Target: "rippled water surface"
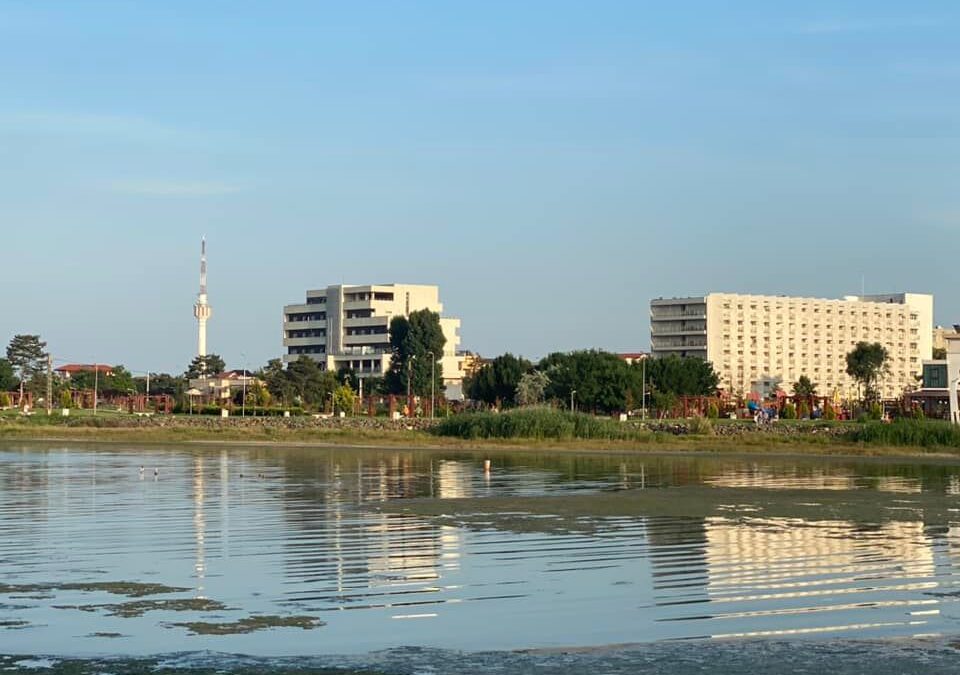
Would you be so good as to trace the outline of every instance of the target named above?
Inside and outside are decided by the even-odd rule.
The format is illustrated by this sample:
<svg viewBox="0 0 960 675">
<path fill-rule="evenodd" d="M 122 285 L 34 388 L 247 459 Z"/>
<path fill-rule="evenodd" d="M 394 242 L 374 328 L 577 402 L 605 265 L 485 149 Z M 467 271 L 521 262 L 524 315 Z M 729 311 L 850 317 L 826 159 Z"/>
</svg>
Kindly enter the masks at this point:
<svg viewBox="0 0 960 675">
<path fill-rule="evenodd" d="M 483 472 L 483 456 L 439 452 L 302 449 L 53 446 L 0 443 L 0 652 L 48 654 L 143 654 L 205 649 L 258 655 L 355 654 L 410 645 L 447 649 L 488 650 L 600 645 L 709 637 L 904 637 L 957 634 L 960 550 L 960 466 L 951 463 L 745 458 L 494 455 L 490 474 Z M 194 634 L 180 623 L 199 621 L 222 623 L 258 616 L 313 617 L 324 623 L 316 628 L 279 627 L 236 635 Z M 126 616 L 117 604 L 157 600 L 201 599 L 223 603 L 216 608 L 149 607 L 138 616 Z M 115 581 L 159 584 L 185 590 L 134 598 L 108 592 Z M 559 522 L 549 508 L 536 509 L 538 497 L 576 512 Z M 655 502 L 616 502 L 618 511 L 597 506 L 611 494 Z M 430 515 L 403 506 L 432 504 Z"/>
</svg>

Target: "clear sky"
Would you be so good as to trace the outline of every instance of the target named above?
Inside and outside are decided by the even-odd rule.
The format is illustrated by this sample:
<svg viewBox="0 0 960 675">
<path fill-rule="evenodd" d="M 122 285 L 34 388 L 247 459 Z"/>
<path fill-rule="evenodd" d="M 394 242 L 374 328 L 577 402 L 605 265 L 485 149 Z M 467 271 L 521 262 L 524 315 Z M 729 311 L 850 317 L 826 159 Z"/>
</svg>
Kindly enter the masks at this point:
<svg viewBox="0 0 960 675">
<path fill-rule="evenodd" d="M 114 2 L 3 0 L 0 5 L 0 343 L 21 332 L 41 333 L 58 359 L 122 363 L 132 370 L 182 371 L 195 353 L 195 302 L 200 237 L 209 239 L 210 347 L 233 367 L 258 366 L 281 354 L 281 307 L 331 283 L 438 283 L 448 313 L 462 318 L 463 346 L 490 356 L 508 350 L 532 357 L 575 348 L 637 349 L 649 344 L 649 298 L 719 291 L 822 296 L 900 290 L 935 293 L 938 323 L 960 319 L 960 252 L 960 2 L 602 2 L 525 1 L 429 2 L 214 1 Z"/>
</svg>

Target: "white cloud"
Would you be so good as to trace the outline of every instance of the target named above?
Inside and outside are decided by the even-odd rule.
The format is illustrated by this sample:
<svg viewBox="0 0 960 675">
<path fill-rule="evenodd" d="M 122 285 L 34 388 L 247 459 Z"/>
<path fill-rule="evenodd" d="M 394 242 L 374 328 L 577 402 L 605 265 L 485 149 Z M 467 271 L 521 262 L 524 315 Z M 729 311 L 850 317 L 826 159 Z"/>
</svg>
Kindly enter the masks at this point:
<svg viewBox="0 0 960 675">
<path fill-rule="evenodd" d="M 217 196 L 235 193 L 240 191 L 239 186 L 217 181 L 185 181 L 154 179 L 123 179 L 109 182 L 105 187 L 110 191 L 119 193 L 146 196 Z"/>
</svg>

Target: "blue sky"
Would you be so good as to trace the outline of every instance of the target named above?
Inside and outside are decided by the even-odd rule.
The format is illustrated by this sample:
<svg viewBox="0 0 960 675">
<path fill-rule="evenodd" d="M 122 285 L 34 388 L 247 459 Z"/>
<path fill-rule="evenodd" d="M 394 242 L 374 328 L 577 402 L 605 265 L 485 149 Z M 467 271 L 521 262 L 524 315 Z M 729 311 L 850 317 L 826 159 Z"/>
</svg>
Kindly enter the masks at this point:
<svg viewBox="0 0 960 675">
<path fill-rule="evenodd" d="M 448 313 L 462 317 L 463 346 L 491 356 L 507 350 L 534 357 L 556 350 L 592 347 L 626 350 L 647 346 L 649 298 L 719 291 L 826 296 L 896 290 L 935 293 L 937 322 L 960 319 L 956 277 L 960 215 L 960 6 L 953 2 L 362 2 L 47 2 L 4 0 L 0 4 L 0 227 L 4 288 L 0 295 L 0 343 L 19 332 L 41 333 L 58 359 L 123 363 L 133 370 L 182 371 L 195 351 L 194 304 L 200 236 L 207 234 L 210 258 L 210 347 L 234 366 L 261 364 L 281 353 L 281 306 L 330 283 L 438 283 Z"/>
</svg>

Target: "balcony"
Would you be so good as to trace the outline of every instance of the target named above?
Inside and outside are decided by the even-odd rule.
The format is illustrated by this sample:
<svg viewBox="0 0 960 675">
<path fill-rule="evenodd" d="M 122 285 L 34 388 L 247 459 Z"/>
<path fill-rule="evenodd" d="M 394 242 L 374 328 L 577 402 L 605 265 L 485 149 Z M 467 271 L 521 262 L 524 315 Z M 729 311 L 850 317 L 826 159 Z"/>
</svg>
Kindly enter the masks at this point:
<svg viewBox="0 0 960 675">
<path fill-rule="evenodd" d="M 326 338 L 322 337 L 301 337 L 297 338 L 283 338 L 283 347 L 296 346 L 326 345 Z"/>
</svg>

